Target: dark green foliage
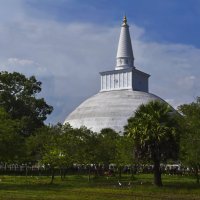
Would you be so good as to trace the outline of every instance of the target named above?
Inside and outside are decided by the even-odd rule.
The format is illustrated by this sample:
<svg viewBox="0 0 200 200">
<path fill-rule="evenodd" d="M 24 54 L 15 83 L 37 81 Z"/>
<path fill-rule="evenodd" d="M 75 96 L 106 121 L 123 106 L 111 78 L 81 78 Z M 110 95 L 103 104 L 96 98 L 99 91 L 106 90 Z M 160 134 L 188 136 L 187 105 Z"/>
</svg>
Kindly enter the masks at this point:
<svg viewBox="0 0 200 200">
<path fill-rule="evenodd" d="M 72 163 L 76 163 L 87 164 L 92 162 L 93 160 L 94 155 L 92 153 L 94 141 L 91 139 L 95 138 L 93 137 L 93 133 L 88 129 L 84 127 L 73 129 L 69 124 L 65 124 L 62 128 L 61 135 L 60 147 L 62 148 L 63 152 L 71 157 Z"/>
<path fill-rule="evenodd" d="M 43 98 L 37 98 L 37 94 L 41 92 L 41 82 L 37 81 L 33 75 L 29 79 L 22 74 L 15 72 L 11 73 L 5 72 L 0 72 L 0 106 L 4 108 L 6 112 L 8 112 L 12 119 L 17 119 L 21 121 L 21 133 L 24 135 L 29 135 L 33 133 L 36 129 L 42 126 L 44 121 L 47 117 L 53 110 L 52 106 L 48 105 Z"/>
<path fill-rule="evenodd" d="M 135 164 L 134 146 L 134 140 L 126 135 L 124 136 L 120 136 L 116 142 L 116 147 L 115 163 L 119 166 L 131 165 Z"/>
<path fill-rule="evenodd" d="M 199 183 L 199 179 L 200 161 L 200 98 L 198 97 L 196 101 L 190 104 L 186 104 L 179 106 L 178 110 L 181 114 L 182 115 L 178 118 L 180 119 L 180 124 L 182 128 L 181 145 L 181 159 L 183 163 L 193 168 L 193 170 L 197 180 L 197 183 Z"/>
<path fill-rule="evenodd" d="M 24 143 L 24 139 L 20 134 L 20 125 L 19 121 L 11 119 L 11 118 L 8 113 L 7 114 L 3 108 L 0 108 L 0 161 L 3 162 L 11 163 L 16 162 L 20 162 L 25 149 Z"/>
<path fill-rule="evenodd" d="M 133 177 L 133 173 L 134 173 L 133 169 L 135 166 L 136 165 L 135 160 L 134 152 L 133 139 L 125 135 L 126 136 L 121 136 L 115 141 L 116 145 L 115 159 L 114 163 L 115 163 L 118 169 L 119 178 L 121 179 L 121 176 L 123 167 L 128 166 L 130 167 L 131 171 L 132 179 Z"/>
<path fill-rule="evenodd" d="M 51 183 L 53 183 L 54 177 L 55 167 L 60 168 L 69 166 L 72 162 L 71 158 L 68 153 L 68 152 L 64 151 L 62 144 L 64 142 L 61 134 L 62 129 L 62 125 L 58 124 L 59 125 L 49 127 L 45 126 L 39 129 L 32 135 L 27 139 L 28 159 L 35 163 L 39 162 L 44 165 L 51 170 L 52 176 Z"/>
<path fill-rule="evenodd" d="M 95 142 L 97 138 L 97 135 L 89 130 L 83 127 L 79 129 L 74 129 L 68 124 L 63 125 L 59 124 L 58 125 L 49 127 L 43 127 L 37 130 L 34 135 L 30 136 L 27 140 L 27 146 L 29 150 L 29 159 L 36 162 L 38 161 L 51 169 L 52 173 L 52 181 L 53 183 L 54 172 L 55 168 L 59 168 L 61 171 L 73 166 L 73 164 L 85 164 L 85 165 L 93 163 L 96 161 L 98 153 L 96 148 L 94 148 Z"/>
<path fill-rule="evenodd" d="M 98 153 L 99 163 L 104 164 L 105 168 L 108 170 L 109 163 L 110 164 L 115 162 L 115 159 L 117 148 L 116 142 L 119 138 L 119 134 L 117 133 L 113 130 L 109 128 L 105 128 L 107 129 L 102 129 L 99 135 L 98 134 L 99 145 L 97 146 L 98 150 Z"/>
</svg>

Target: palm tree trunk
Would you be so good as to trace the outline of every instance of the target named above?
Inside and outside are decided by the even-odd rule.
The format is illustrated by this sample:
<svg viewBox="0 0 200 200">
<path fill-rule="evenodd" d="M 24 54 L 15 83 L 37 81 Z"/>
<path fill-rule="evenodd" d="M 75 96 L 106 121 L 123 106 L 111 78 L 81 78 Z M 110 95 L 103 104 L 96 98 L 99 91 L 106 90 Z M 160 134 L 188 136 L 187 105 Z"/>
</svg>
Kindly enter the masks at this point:
<svg viewBox="0 0 200 200">
<path fill-rule="evenodd" d="M 50 184 L 53 184 L 54 177 L 55 175 L 55 171 L 53 167 L 51 170 L 51 180 Z"/>
<path fill-rule="evenodd" d="M 160 162 L 159 160 L 154 160 L 154 184 L 157 186 L 161 187 L 162 185 L 161 175 Z"/>
<path fill-rule="evenodd" d="M 119 181 L 121 179 L 122 173 L 122 168 L 120 164 L 119 169 Z"/>
<path fill-rule="evenodd" d="M 133 179 L 134 175 L 133 166 L 132 164 L 130 169 L 131 171 L 131 179 Z"/>
<path fill-rule="evenodd" d="M 91 177 L 91 166 L 89 164 L 88 173 L 88 180 L 90 183 Z"/>
</svg>

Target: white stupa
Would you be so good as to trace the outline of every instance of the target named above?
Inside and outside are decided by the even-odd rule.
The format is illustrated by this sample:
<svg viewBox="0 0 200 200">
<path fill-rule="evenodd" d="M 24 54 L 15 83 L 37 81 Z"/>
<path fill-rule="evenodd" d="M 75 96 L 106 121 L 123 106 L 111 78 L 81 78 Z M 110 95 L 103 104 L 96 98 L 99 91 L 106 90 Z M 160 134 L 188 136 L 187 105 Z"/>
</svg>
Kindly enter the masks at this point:
<svg viewBox="0 0 200 200">
<path fill-rule="evenodd" d="M 101 88 L 100 92 L 86 100 L 80 105 L 71 113 L 69 114 L 64 123 L 68 123 L 73 127 L 78 128 L 82 126 L 85 126 L 95 132 L 100 132 L 104 128 L 111 128 L 118 132 L 123 133 L 124 127 L 127 123 L 127 119 L 134 115 L 134 111 L 142 104 L 145 104 L 152 100 L 163 100 L 157 96 L 148 92 L 148 79 L 150 75 L 139 70 L 135 68 L 134 63 L 134 59 L 128 23 L 125 15 L 122 23 L 117 53 L 115 70 L 100 72 L 101 78 Z"/>
</svg>

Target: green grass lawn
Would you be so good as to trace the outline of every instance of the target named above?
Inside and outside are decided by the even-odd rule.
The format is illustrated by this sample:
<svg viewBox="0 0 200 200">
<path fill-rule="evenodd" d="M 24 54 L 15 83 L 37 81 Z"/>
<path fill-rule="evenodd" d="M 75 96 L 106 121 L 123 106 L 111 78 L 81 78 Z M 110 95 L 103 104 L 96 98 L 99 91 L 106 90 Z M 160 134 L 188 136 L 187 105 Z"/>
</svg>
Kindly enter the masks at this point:
<svg viewBox="0 0 200 200">
<path fill-rule="evenodd" d="M 118 179 L 115 177 L 108 177 L 93 178 L 89 183 L 87 177 L 88 176 L 67 176 L 62 182 L 59 176 L 55 178 L 54 184 L 49 184 L 50 181 L 50 177 L 34 177 L 28 176 L 27 178 L 23 176 L 0 176 L 0 200 L 11 200 L 9 199 L 18 200 L 30 200 L 35 199 L 48 200 L 52 199 L 53 200 L 100 200 L 117 200 L 121 199 L 126 200 L 131 200 L 135 199 L 140 200 L 154 199 L 156 200 L 161 199 L 165 200 L 174 199 L 181 200 L 190 199 L 188 200 L 196 199 L 200 199 L 200 185 L 195 184 L 195 180 L 191 177 L 183 176 L 167 176 L 163 175 L 163 182 L 164 186 L 162 188 L 158 188 L 152 185 L 152 175 L 148 174 L 140 174 L 135 176 L 132 181 L 129 176 L 123 176 L 121 180 L 122 186 L 120 187 L 118 183 Z"/>
</svg>

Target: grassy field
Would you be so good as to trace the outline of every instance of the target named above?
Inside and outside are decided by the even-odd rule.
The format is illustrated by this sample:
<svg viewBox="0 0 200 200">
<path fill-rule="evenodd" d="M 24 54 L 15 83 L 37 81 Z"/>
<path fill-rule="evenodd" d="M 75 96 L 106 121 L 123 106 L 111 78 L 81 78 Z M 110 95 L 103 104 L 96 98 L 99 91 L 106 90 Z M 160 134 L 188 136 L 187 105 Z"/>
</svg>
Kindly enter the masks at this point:
<svg viewBox="0 0 200 200">
<path fill-rule="evenodd" d="M 171 199 L 176 200 L 185 200 L 200 199 L 200 185 L 195 184 L 195 180 L 191 177 L 181 176 L 167 176 L 163 175 L 163 181 L 164 185 L 162 188 L 158 188 L 152 185 L 152 175 L 147 175 L 141 174 L 135 176 L 132 181 L 129 176 L 124 176 L 121 180 L 122 186 L 119 186 L 117 178 L 113 177 L 108 177 L 93 178 L 89 183 L 87 177 L 88 176 L 67 176 L 62 182 L 60 177 L 56 177 L 53 185 L 49 184 L 50 180 L 50 177 L 34 177 L 28 176 L 27 178 L 22 176 L 0 176 L 0 200 L 30 200 L 34 199 L 43 200 L 105 200 L 117 200 L 121 199 L 126 200 L 144 200 L 151 199 L 160 200 L 158 199 L 167 200 Z"/>
</svg>

